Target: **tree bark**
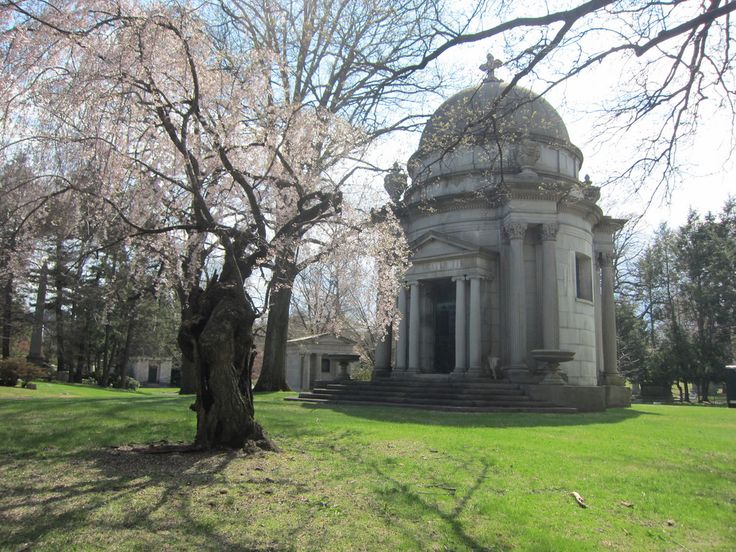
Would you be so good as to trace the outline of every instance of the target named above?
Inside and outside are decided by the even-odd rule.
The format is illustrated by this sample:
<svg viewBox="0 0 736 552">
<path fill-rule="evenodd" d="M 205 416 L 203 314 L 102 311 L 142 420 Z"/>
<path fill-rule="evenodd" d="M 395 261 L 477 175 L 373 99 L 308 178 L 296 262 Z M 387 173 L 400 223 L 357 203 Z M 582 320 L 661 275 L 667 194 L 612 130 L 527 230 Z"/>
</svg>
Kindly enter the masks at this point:
<svg viewBox="0 0 736 552">
<path fill-rule="evenodd" d="M 182 285 L 177 285 L 177 293 L 180 303 L 180 328 L 177 338 L 179 346 L 182 351 L 181 380 L 179 394 L 193 394 L 197 393 L 197 374 L 193 356 L 194 352 L 191 332 L 190 327 L 193 322 L 194 313 L 193 306 L 189 301 L 190 297 Z M 195 287 L 194 292 L 202 293 L 199 288 Z"/>
<path fill-rule="evenodd" d="M 104 327 L 104 340 L 102 350 L 102 357 L 101 361 L 102 369 L 101 379 L 97 379 L 101 386 L 106 387 L 109 385 L 109 370 L 110 366 L 109 361 L 110 327 L 110 323 L 106 323 Z"/>
<path fill-rule="evenodd" d="M 103 374 L 102 387 L 108 387 L 110 383 L 110 375 L 113 363 L 117 356 L 118 343 L 118 339 L 113 339 L 112 344 L 109 349 L 109 352 L 106 353 L 106 357 L 104 361 Z M 109 326 L 105 329 L 109 328 Z"/>
<path fill-rule="evenodd" d="M 698 402 L 700 403 L 708 401 L 708 397 L 709 385 L 710 383 L 708 379 L 702 379 L 698 388 L 698 395 L 699 393 Z"/>
<path fill-rule="evenodd" d="M 10 347 L 12 328 L 12 307 L 13 285 L 13 279 L 10 275 L 4 287 L 3 302 L 3 317 L 2 340 L 2 358 L 6 359 L 10 357 Z"/>
<path fill-rule="evenodd" d="M 181 377 L 180 389 L 179 394 L 196 394 L 196 377 L 195 368 L 192 361 L 185 356 L 182 356 Z"/>
<path fill-rule="evenodd" d="M 285 262 L 280 268 L 277 262 L 277 271 L 274 275 L 273 286 L 270 299 L 262 366 L 260 375 L 255 387 L 255 391 L 290 391 L 286 378 L 286 348 L 289 330 L 289 313 L 294 281 L 298 272 L 295 263 Z"/>
<path fill-rule="evenodd" d="M 65 344 L 63 312 L 64 269 L 62 265 L 62 254 L 63 250 L 61 241 L 57 241 L 56 248 L 55 282 L 56 294 L 55 306 L 56 328 L 57 356 L 57 370 L 62 371 L 66 370 Z"/>
<path fill-rule="evenodd" d="M 125 388 L 126 384 L 126 378 L 127 366 L 129 361 L 132 344 L 132 338 L 135 326 L 135 308 L 134 304 L 130 306 L 126 331 L 125 343 L 119 358 L 117 368 L 117 373 L 118 377 L 116 383 L 115 382 L 116 387 Z"/>
<path fill-rule="evenodd" d="M 253 343 L 252 328 L 256 315 L 246 296 L 241 281 L 234 273 L 234 262 L 226 252 L 226 261 L 221 275 L 212 279 L 204 291 L 197 287 L 190 292 L 187 308 L 184 310 L 178 339 L 183 355 L 191 361 L 195 370 L 197 397 L 193 407 L 197 414 L 197 428 L 195 446 L 205 449 L 220 448 L 243 448 L 250 443 L 265 449 L 272 449 L 271 444 L 260 425 L 254 420 L 254 407 L 250 383 Z"/>
</svg>

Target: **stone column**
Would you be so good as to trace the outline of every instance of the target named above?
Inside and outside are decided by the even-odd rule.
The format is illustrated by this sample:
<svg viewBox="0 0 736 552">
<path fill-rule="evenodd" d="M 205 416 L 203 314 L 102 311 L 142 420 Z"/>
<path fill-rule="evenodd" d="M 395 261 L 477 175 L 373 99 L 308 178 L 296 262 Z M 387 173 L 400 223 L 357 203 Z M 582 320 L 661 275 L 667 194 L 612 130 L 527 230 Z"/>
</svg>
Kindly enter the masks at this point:
<svg viewBox="0 0 736 552">
<path fill-rule="evenodd" d="M 558 224 L 542 224 L 541 236 L 542 240 L 543 271 L 542 308 L 543 322 L 542 326 L 543 332 L 543 348 L 548 349 L 559 349 L 559 307 L 556 252 L 556 238 L 558 230 Z"/>
<path fill-rule="evenodd" d="M 46 361 L 43 354 L 43 331 L 45 310 L 47 279 L 48 268 L 45 261 L 41 269 L 39 280 L 31 339 L 29 353 L 26 359 L 30 362 L 39 365 L 43 365 Z"/>
<path fill-rule="evenodd" d="M 596 252 L 595 255 L 593 286 L 593 295 L 595 323 L 596 345 L 596 370 L 599 383 L 604 379 L 604 368 L 602 318 L 601 276 L 600 254 Z"/>
<path fill-rule="evenodd" d="M 341 360 L 339 363 L 339 367 L 338 372 L 337 379 L 342 381 L 349 379 L 348 366 L 348 361 Z"/>
<path fill-rule="evenodd" d="M 390 376 L 391 356 L 392 328 L 390 324 L 385 329 L 384 337 L 380 338 L 376 346 L 374 368 L 372 375 L 373 378 Z"/>
<path fill-rule="evenodd" d="M 407 372 L 412 373 L 419 373 L 420 335 L 421 321 L 419 289 L 419 282 L 410 282 L 409 330 L 408 357 L 408 363 Z"/>
<path fill-rule="evenodd" d="M 300 387 L 302 391 L 309 390 L 309 360 L 305 353 L 300 353 L 299 357 L 300 359 Z"/>
<path fill-rule="evenodd" d="M 609 253 L 600 253 L 600 260 L 602 275 L 601 293 L 602 297 L 602 332 L 605 381 L 607 385 L 622 385 L 624 380 L 618 372 L 617 361 L 616 328 L 614 291 L 613 256 Z"/>
<path fill-rule="evenodd" d="M 310 386 L 315 381 L 323 380 L 324 378 L 322 371 L 322 354 L 316 354 L 314 358 L 315 358 L 315 366 L 312 367 L 312 372 L 310 376 Z M 329 380 L 331 375 L 326 378 Z"/>
<path fill-rule="evenodd" d="M 407 371 L 407 361 L 408 327 L 407 320 L 408 316 L 407 305 L 407 294 L 406 287 L 402 285 L 399 291 L 398 307 L 401 317 L 399 325 L 399 332 L 397 345 L 396 362 L 396 368 L 397 372 Z"/>
<path fill-rule="evenodd" d="M 470 279 L 470 308 L 468 329 L 469 355 L 469 360 L 468 375 L 479 376 L 481 372 L 482 353 L 481 324 L 481 278 L 473 275 Z"/>
<path fill-rule="evenodd" d="M 508 309 L 508 327 L 510 362 L 507 372 L 511 379 L 523 379 L 528 373 L 526 362 L 526 302 L 524 254 L 524 238 L 527 227 L 526 223 L 506 223 L 504 229 L 509 240 L 509 259 L 508 268 L 509 294 L 507 303 Z"/>
<path fill-rule="evenodd" d="M 454 374 L 464 374 L 466 370 L 466 280 L 464 276 L 455 278 L 456 286 L 456 304 L 455 327 L 455 363 Z"/>
</svg>

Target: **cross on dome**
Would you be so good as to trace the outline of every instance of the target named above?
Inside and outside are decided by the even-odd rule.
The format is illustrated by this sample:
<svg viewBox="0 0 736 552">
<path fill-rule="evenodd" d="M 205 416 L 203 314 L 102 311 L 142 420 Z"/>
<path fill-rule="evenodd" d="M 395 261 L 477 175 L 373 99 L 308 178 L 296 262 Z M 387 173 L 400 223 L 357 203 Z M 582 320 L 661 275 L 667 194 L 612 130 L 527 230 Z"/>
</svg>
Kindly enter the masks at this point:
<svg viewBox="0 0 736 552">
<path fill-rule="evenodd" d="M 500 68 L 504 63 L 497 59 L 489 52 L 486 57 L 486 62 L 479 67 L 479 69 L 485 72 L 486 76 L 484 79 L 485 82 L 499 81 L 500 79 L 497 78 L 494 73 L 495 69 Z"/>
</svg>

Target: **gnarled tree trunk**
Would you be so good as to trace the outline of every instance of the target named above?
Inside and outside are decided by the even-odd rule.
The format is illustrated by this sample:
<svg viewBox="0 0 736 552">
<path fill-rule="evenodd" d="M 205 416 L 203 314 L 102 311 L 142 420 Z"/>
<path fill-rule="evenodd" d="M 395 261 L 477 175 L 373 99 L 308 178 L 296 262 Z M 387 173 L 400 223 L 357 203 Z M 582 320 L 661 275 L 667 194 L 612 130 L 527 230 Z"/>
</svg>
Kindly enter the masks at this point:
<svg viewBox="0 0 736 552">
<path fill-rule="evenodd" d="M 253 344 L 252 327 L 256 316 L 245 295 L 242 285 L 234 275 L 227 259 L 219 280 L 216 276 L 204 290 L 197 288 L 190 293 L 187 307 L 183 313 L 179 337 L 179 342 L 183 355 L 193 363 L 196 379 L 197 398 L 193 407 L 197 414 L 197 431 L 194 445 L 207 449 L 219 447 L 234 448 L 244 448 L 250 441 L 262 448 L 270 449 L 271 445 L 261 427 L 255 420 L 250 380 Z"/>
<path fill-rule="evenodd" d="M 177 339 L 181 350 L 184 351 L 190 351 L 190 354 L 183 354 L 181 361 L 180 390 L 179 395 L 194 394 L 197 392 L 196 377 L 197 376 L 192 355 L 193 347 L 191 341 L 191 335 L 184 328 L 188 328 L 192 321 L 192 308 L 188 301 L 188 296 L 183 285 L 177 286 L 177 293 L 180 303 L 180 315 L 181 325 Z"/>
<path fill-rule="evenodd" d="M 185 356 L 182 356 L 181 374 L 180 389 L 179 394 L 196 394 L 196 379 L 195 368 L 192 361 Z"/>
</svg>

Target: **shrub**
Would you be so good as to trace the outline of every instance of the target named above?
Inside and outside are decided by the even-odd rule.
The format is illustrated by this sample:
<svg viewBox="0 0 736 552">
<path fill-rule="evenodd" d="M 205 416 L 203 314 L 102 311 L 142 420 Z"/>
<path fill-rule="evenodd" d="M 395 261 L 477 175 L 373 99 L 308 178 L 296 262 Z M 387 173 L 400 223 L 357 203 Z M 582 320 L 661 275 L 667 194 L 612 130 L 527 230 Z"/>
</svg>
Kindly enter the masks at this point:
<svg viewBox="0 0 736 552">
<path fill-rule="evenodd" d="M 0 386 L 15 387 L 19 379 L 19 376 L 17 371 L 17 367 L 13 365 L 12 361 L 4 360 L 0 362 Z"/>
<path fill-rule="evenodd" d="M 24 360 L 26 359 L 15 358 L 6 359 L 0 360 L 0 385 L 13 387 L 17 384 L 18 380 L 22 380 L 24 386 L 33 379 L 38 379 L 48 375 L 48 370 L 37 366 Z"/>
<path fill-rule="evenodd" d="M 37 379 L 41 379 L 48 375 L 48 370 L 46 369 L 30 363 L 24 360 L 19 360 L 18 375 L 23 382 L 23 388 L 32 380 Z"/>
<path fill-rule="evenodd" d="M 350 375 L 351 379 L 358 381 L 370 381 L 371 379 L 373 370 L 371 366 L 361 361 L 357 366 L 355 365 L 351 366 Z"/>
<path fill-rule="evenodd" d="M 139 381 L 131 377 L 126 377 L 125 380 L 125 384 L 124 388 L 126 389 L 135 391 L 139 389 L 140 385 Z"/>
</svg>

